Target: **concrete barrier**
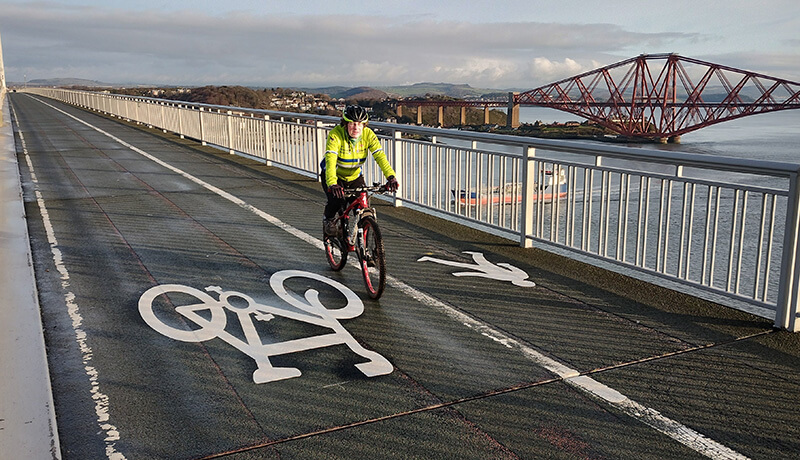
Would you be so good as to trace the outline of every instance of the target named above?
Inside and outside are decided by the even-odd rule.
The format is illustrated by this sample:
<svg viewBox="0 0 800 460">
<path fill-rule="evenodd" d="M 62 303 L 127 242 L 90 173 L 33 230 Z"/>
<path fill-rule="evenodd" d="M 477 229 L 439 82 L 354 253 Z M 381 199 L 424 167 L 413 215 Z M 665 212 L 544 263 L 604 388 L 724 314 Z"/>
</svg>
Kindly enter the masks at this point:
<svg viewBox="0 0 800 460">
<path fill-rule="evenodd" d="M 22 195 L 19 171 L 15 153 L 13 129 L 9 111 L 9 97 L 0 107 L 5 122 L 0 128 L 0 293 L 2 297 L 0 301 L 0 459 L 60 459 L 61 457 L 41 320 Z"/>
</svg>

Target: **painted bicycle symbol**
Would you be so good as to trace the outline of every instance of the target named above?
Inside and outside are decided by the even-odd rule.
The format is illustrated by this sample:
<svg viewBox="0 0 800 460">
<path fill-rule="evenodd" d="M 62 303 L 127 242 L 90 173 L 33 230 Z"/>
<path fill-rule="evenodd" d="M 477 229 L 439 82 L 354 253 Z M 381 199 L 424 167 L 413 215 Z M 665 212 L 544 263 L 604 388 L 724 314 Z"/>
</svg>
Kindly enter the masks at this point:
<svg viewBox="0 0 800 460">
<path fill-rule="evenodd" d="M 150 288 L 139 299 L 139 312 L 146 323 L 160 333 L 175 340 L 187 342 L 200 342 L 219 338 L 245 353 L 256 361 L 257 368 L 253 374 L 254 383 L 265 383 L 301 376 L 301 370 L 291 367 L 272 367 L 269 357 L 340 344 L 346 345 L 354 352 L 370 361 L 354 365 L 365 375 L 370 377 L 392 373 L 393 365 L 381 355 L 360 345 L 338 320 L 354 318 L 363 313 L 364 305 L 354 292 L 339 282 L 314 273 L 296 270 L 285 270 L 273 274 L 270 280 L 270 286 L 281 299 L 305 313 L 272 306 L 259 304 L 246 294 L 234 291 L 224 291 L 218 286 L 205 287 L 206 291 L 218 294 L 218 300 L 208 293 L 192 287 L 178 284 L 166 284 Z M 332 333 L 264 345 L 253 321 L 270 321 L 277 316 L 287 318 L 331 329 Z M 346 305 L 337 309 L 327 309 L 319 299 L 319 291 L 309 288 L 302 299 L 289 293 L 284 284 L 287 279 L 296 277 L 313 279 L 329 285 L 344 295 L 346 299 Z M 199 302 L 175 307 L 175 311 L 200 328 L 191 330 L 176 328 L 165 323 L 156 316 L 153 303 L 159 296 L 179 293 L 195 297 Z M 226 331 L 227 316 L 225 309 L 235 313 L 241 325 L 245 341 Z"/>
</svg>

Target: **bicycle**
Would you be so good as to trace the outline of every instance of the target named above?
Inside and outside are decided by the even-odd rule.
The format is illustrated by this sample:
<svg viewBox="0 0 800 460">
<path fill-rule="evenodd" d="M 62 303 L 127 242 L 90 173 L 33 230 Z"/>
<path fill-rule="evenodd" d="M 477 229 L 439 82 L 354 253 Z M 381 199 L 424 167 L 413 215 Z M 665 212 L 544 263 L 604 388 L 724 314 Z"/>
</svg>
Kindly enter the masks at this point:
<svg viewBox="0 0 800 460">
<path fill-rule="evenodd" d="M 378 184 L 371 186 L 345 190 L 348 204 L 339 210 L 334 220 L 339 230 L 337 235 L 333 236 L 324 235 L 323 239 L 328 263 L 335 272 L 340 270 L 345 266 L 349 252 L 355 252 L 359 262 L 366 288 L 371 299 L 379 299 L 385 289 L 386 275 L 385 253 L 380 229 L 377 223 L 377 215 L 375 209 L 370 206 L 369 199 L 373 194 L 386 192 L 386 187 Z"/>
</svg>

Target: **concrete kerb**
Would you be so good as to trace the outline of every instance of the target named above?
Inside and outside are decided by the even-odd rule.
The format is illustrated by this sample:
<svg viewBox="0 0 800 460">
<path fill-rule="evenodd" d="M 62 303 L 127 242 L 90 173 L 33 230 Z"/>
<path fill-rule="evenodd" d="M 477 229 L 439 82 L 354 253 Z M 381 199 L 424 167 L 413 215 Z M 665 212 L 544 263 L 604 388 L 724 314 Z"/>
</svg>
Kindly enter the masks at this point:
<svg viewBox="0 0 800 460">
<path fill-rule="evenodd" d="M 60 459 L 61 455 L 41 319 L 22 194 L 19 169 L 16 156 L 9 98 L 5 98 L 1 108 L 4 122 L 0 128 L 0 292 L 4 296 L 0 305 L 0 413 L 0 459 Z"/>
</svg>

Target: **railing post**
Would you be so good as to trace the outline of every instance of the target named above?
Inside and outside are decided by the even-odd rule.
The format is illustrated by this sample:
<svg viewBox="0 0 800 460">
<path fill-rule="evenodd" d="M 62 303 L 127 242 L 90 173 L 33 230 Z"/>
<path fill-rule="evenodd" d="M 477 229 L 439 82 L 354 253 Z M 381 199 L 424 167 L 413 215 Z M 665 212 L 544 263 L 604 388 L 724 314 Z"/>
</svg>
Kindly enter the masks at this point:
<svg viewBox="0 0 800 460">
<path fill-rule="evenodd" d="M 325 156 L 325 149 L 327 141 L 327 136 L 324 135 L 325 133 L 322 127 L 322 122 L 316 119 L 314 123 L 315 129 L 315 134 L 314 138 L 315 144 L 315 151 L 317 154 L 317 165 L 321 164 Z M 321 175 L 317 175 L 317 180 L 321 182 L 324 180 Z"/>
<path fill-rule="evenodd" d="M 153 128 L 153 103 L 149 102 L 144 102 L 146 109 L 147 118 L 145 123 L 148 128 Z"/>
<path fill-rule="evenodd" d="M 520 246 L 524 248 L 528 248 L 532 247 L 532 240 L 527 237 L 533 233 L 534 217 L 534 203 L 533 198 L 535 186 L 535 147 L 525 146 L 522 155 L 522 204 L 520 228 Z"/>
<path fill-rule="evenodd" d="M 396 174 L 396 178 L 399 182 L 400 186 L 394 195 L 394 207 L 402 207 L 403 203 L 403 188 L 407 183 L 407 178 L 403 177 L 403 155 L 402 151 L 403 147 L 402 136 L 402 132 L 398 130 L 393 130 L 392 134 L 393 136 L 392 144 L 393 156 L 393 168 Z"/>
<path fill-rule="evenodd" d="M 204 107 L 199 107 L 198 115 L 199 121 L 199 134 L 202 147 L 207 145 L 204 130 L 203 115 L 204 111 Z"/>
<path fill-rule="evenodd" d="M 776 308 L 775 327 L 786 329 L 792 332 L 798 332 L 798 302 L 800 302 L 800 269 L 798 265 L 800 258 L 800 171 L 796 171 L 791 178 L 787 205 L 785 229 L 781 265 L 781 276 L 779 284 L 779 291 Z"/>
<path fill-rule="evenodd" d="M 233 112 L 228 109 L 227 114 L 228 146 L 230 155 L 235 153 L 233 146 Z"/>
<path fill-rule="evenodd" d="M 182 105 L 178 104 L 176 109 L 177 111 L 178 123 L 179 135 L 182 140 L 184 137 L 184 131 L 182 117 L 183 110 L 182 109 Z"/>
<path fill-rule="evenodd" d="M 265 161 L 267 166 L 272 166 L 272 147 L 271 126 L 272 126 L 269 115 L 265 115 L 265 131 L 264 129 L 265 135 L 264 145 L 265 151 Z"/>
</svg>

